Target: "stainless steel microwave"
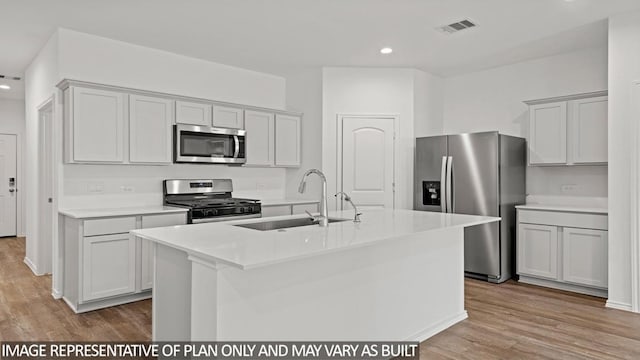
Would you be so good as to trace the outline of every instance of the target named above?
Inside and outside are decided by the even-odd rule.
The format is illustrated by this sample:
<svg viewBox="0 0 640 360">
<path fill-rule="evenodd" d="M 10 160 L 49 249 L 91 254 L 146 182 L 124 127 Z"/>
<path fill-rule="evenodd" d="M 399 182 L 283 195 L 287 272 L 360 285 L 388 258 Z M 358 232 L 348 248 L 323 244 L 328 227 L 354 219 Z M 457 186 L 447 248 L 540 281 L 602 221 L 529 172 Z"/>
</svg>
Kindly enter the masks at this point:
<svg viewBox="0 0 640 360">
<path fill-rule="evenodd" d="M 245 147 L 246 131 L 237 129 L 217 128 L 201 126 L 179 124 L 175 125 L 174 146 L 175 155 L 173 160 L 177 163 L 197 163 L 220 164 L 243 164 L 246 162 L 245 153 Z"/>
</svg>

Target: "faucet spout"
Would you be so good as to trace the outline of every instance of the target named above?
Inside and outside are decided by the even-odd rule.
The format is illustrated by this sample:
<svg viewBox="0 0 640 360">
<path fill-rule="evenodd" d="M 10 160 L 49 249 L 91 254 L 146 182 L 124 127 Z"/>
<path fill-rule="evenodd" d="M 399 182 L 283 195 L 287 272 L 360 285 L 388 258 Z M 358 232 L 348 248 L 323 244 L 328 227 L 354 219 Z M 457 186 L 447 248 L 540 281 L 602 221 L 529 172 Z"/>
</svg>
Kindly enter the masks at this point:
<svg viewBox="0 0 640 360">
<path fill-rule="evenodd" d="M 327 227 L 329 222 L 328 215 L 327 196 L 326 198 L 327 188 L 327 182 L 326 177 L 320 170 L 316 169 L 311 169 L 306 171 L 302 178 L 298 189 L 299 193 L 304 193 L 306 186 L 306 179 L 309 175 L 314 174 L 320 177 L 322 184 L 322 189 L 320 203 L 320 209 L 319 226 L 323 227 Z"/>
<path fill-rule="evenodd" d="M 360 218 L 360 214 L 361 216 L 363 214 L 359 212 L 356 206 L 353 202 L 350 196 L 346 193 L 342 191 L 341 191 L 333 195 L 336 197 L 341 194 L 344 200 L 350 203 L 354 210 L 354 218 L 353 222 L 357 223 L 361 222 Z"/>
</svg>

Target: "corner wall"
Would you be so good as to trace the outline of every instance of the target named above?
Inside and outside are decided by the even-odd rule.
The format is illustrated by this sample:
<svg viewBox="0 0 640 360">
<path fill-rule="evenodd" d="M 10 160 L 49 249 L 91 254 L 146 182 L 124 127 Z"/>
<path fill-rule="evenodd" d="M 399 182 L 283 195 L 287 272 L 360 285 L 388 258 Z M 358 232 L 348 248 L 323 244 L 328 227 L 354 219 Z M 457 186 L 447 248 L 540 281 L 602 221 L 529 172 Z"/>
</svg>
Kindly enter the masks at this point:
<svg viewBox="0 0 640 360">
<path fill-rule="evenodd" d="M 640 99 L 634 96 L 634 82 L 640 81 L 640 12 L 614 16 L 609 19 L 609 186 L 609 295 L 608 306 L 632 311 L 634 298 L 632 281 L 640 275 L 632 263 L 633 255 L 638 256 L 639 239 L 633 225 L 639 221 L 632 218 L 633 209 L 639 201 L 637 197 L 639 185 L 637 175 L 630 170 L 637 168 L 637 162 L 640 157 L 635 146 L 636 139 L 634 134 L 640 113 L 637 106 Z M 635 248 L 636 254 L 631 253 Z M 636 198 L 631 197 L 636 193 Z"/>
</svg>

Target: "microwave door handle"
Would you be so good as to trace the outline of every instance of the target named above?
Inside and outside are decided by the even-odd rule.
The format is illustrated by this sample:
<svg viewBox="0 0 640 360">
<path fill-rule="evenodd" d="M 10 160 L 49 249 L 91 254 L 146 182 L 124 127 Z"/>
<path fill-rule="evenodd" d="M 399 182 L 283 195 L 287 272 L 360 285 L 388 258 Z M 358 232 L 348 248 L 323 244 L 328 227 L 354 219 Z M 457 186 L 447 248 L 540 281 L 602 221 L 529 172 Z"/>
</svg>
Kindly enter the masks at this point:
<svg viewBox="0 0 640 360">
<path fill-rule="evenodd" d="M 234 139 L 235 148 L 233 157 L 236 158 L 238 158 L 239 153 L 240 149 L 239 139 L 237 135 L 236 136 L 235 134 Z"/>
</svg>

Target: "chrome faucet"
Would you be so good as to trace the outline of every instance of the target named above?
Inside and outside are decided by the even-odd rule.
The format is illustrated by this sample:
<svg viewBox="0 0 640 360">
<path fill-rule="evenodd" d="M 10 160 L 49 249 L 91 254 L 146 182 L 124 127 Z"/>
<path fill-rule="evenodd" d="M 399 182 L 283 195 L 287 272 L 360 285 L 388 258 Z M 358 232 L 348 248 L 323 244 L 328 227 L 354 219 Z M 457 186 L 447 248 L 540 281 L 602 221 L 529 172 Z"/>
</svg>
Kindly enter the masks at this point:
<svg viewBox="0 0 640 360">
<path fill-rule="evenodd" d="M 326 195 L 327 189 L 327 185 L 326 176 L 319 170 L 315 169 L 311 169 L 306 171 L 302 178 L 298 189 L 299 193 L 304 193 L 306 186 L 306 178 L 311 174 L 315 174 L 319 176 L 322 182 L 322 190 L 320 202 L 320 215 L 317 219 L 319 222 L 319 226 L 323 227 L 327 227 L 329 222 L 328 213 L 327 200 Z"/>
<path fill-rule="evenodd" d="M 342 194 L 343 199 L 351 204 L 351 205 L 354 209 L 354 218 L 353 222 L 357 223 L 361 222 L 360 217 L 363 213 L 359 213 L 357 208 L 355 204 L 353 202 L 351 198 L 347 193 L 341 191 L 333 195 L 336 197 Z"/>
</svg>

